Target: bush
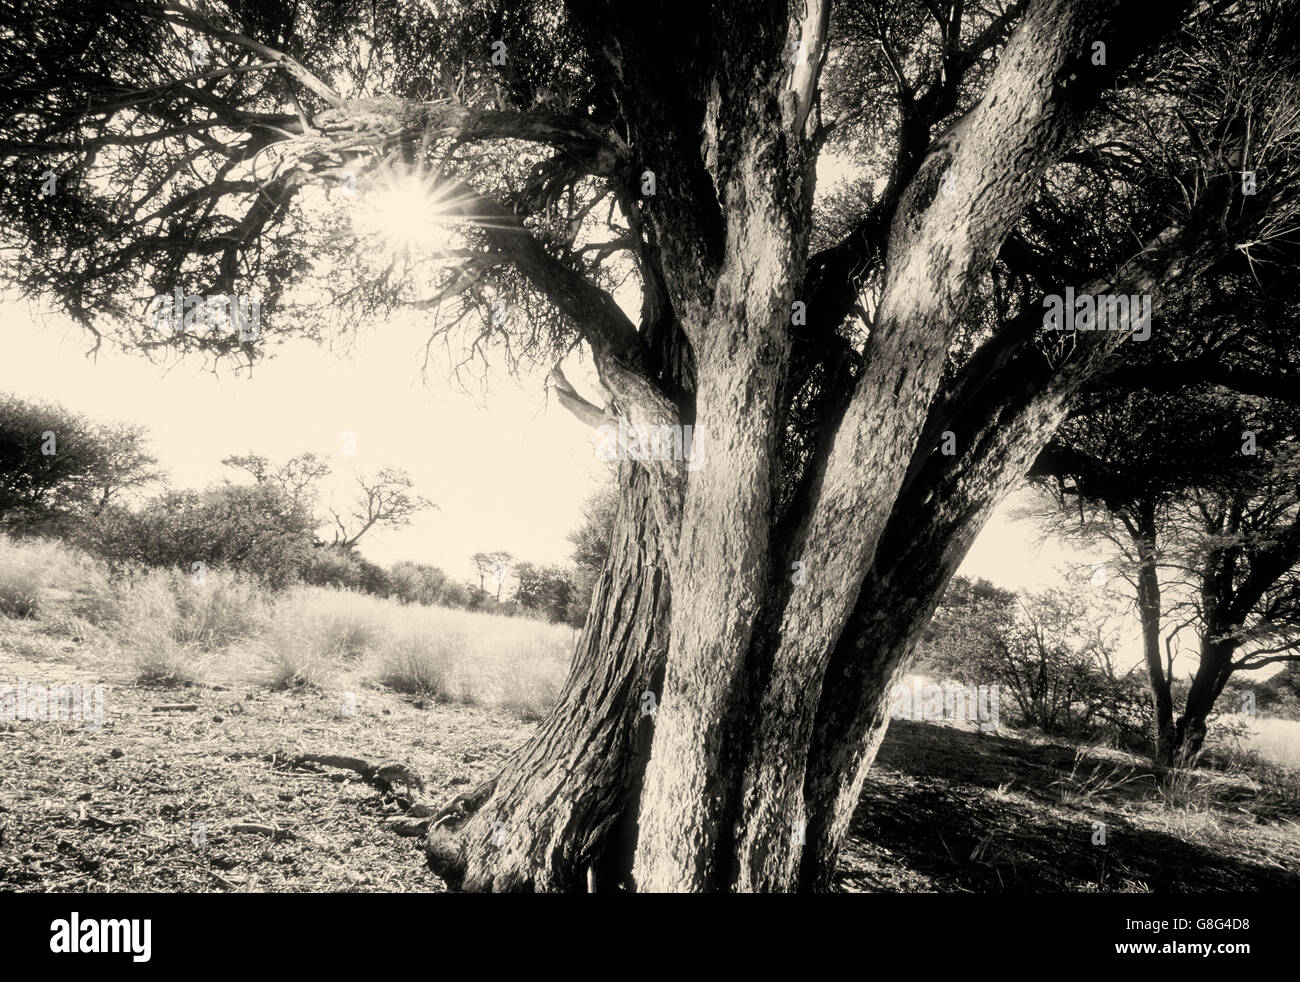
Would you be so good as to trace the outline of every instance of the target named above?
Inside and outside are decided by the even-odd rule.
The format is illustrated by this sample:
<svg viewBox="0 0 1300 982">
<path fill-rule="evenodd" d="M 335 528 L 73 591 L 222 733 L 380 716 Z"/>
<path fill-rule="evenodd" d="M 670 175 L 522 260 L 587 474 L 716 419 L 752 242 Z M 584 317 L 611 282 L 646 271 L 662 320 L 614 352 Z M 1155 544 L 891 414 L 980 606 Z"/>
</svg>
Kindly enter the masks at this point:
<svg viewBox="0 0 1300 982">
<path fill-rule="evenodd" d="M 431 606 L 441 602 L 444 590 L 448 582 L 446 574 L 441 570 L 431 566 L 409 562 L 399 562 L 388 570 L 388 596 L 403 603 Z"/>
<path fill-rule="evenodd" d="M 35 538 L 28 538 L 16 541 L 0 535 L 0 614 L 14 618 L 34 618 L 41 614 L 43 592 L 48 584 L 56 584 L 60 591 L 71 599 L 76 613 L 93 610 L 108 589 L 107 581 L 102 572 L 89 557 L 54 540 Z"/>
<path fill-rule="evenodd" d="M 331 660 L 353 661 L 384 647 L 388 631 L 384 622 L 386 610 L 372 603 L 355 603 L 345 594 L 328 590 L 299 587 L 283 595 L 274 606 L 274 626 L 268 636 L 273 644 L 282 649 L 296 648 L 310 651 L 321 658 Z"/>
<path fill-rule="evenodd" d="M 382 657 L 377 678 L 379 682 L 394 691 L 443 699 L 453 699 L 452 682 L 458 660 L 465 647 L 464 637 L 457 634 L 410 634 L 396 638 Z"/>
<path fill-rule="evenodd" d="M 294 689 L 298 688 L 321 689 L 334 673 L 335 667 L 318 648 L 289 645 L 267 645 L 259 652 L 267 671 L 265 681 L 272 689 Z"/>
<path fill-rule="evenodd" d="M 0 569 L 0 613 L 6 617 L 19 619 L 34 618 L 37 614 L 40 603 L 41 584 L 38 571 L 25 565 L 7 565 Z"/>
<path fill-rule="evenodd" d="M 463 584 L 448 581 L 443 587 L 441 591 L 440 601 L 442 606 L 452 608 L 464 609 L 468 608 L 470 601 L 470 594 L 468 588 Z"/>
<path fill-rule="evenodd" d="M 388 596 L 391 587 L 389 577 L 383 568 L 364 559 L 354 552 L 331 546 L 321 546 L 312 549 L 304 558 L 300 570 L 301 581 L 311 585 L 372 594 L 376 596 Z"/>
<path fill-rule="evenodd" d="M 132 657 L 132 663 L 136 680 L 145 684 L 165 685 L 195 681 L 198 677 L 198 672 L 201 660 L 198 653 L 193 649 L 180 644 L 168 637 L 159 635 L 144 640 L 136 644 Z"/>
<path fill-rule="evenodd" d="M 515 567 L 517 586 L 513 600 L 521 606 L 553 623 L 564 622 L 569 614 L 569 608 L 574 592 L 574 573 L 559 566 L 539 566 L 526 562 L 518 562 Z"/>
<path fill-rule="evenodd" d="M 921 646 L 921 662 L 927 672 L 972 684 L 998 683 L 1003 689 L 1009 721 L 1077 739 L 1091 739 L 1113 726 L 1133 740 L 1149 720 L 1135 677 L 1116 678 L 1108 668 L 1113 662 L 1113 641 L 1105 614 L 1095 614 L 1084 597 L 1058 589 L 1018 596 L 985 582 L 955 578 L 943 598 Z"/>
<path fill-rule="evenodd" d="M 187 491 L 168 492 L 153 499 L 137 511 L 110 507 L 84 525 L 83 544 L 119 572 L 138 566 L 171 568 L 191 572 L 199 562 L 206 570 L 229 569 L 247 574 L 273 588 L 281 588 L 298 580 L 311 552 L 315 520 L 278 488 L 265 483 L 250 486 L 220 485 L 201 492 Z"/>
<path fill-rule="evenodd" d="M 236 573 L 217 570 L 207 572 L 200 582 L 173 569 L 136 572 L 123 580 L 120 599 L 119 633 L 126 644 L 161 639 L 197 651 L 214 651 L 258 636 L 265 630 L 268 613 L 261 586 L 254 580 Z"/>
</svg>

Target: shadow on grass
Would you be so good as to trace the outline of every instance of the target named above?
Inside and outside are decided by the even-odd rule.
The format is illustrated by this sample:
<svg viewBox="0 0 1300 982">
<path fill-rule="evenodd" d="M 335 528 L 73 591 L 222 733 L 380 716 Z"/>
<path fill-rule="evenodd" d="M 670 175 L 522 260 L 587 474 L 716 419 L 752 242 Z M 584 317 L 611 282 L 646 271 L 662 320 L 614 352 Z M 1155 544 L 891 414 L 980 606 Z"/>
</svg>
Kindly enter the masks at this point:
<svg viewBox="0 0 1300 982">
<path fill-rule="evenodd" d="M 837 889 L 849 891 L 1028 892 L 1081 891 L 1222 892 L 1300 889 L 1300 877 L 1292 862 L 1280 862 L 1254 841 L 1252 818 L 1233 804 L 1213 812 L 1181 833 L 1158 827 L 1163 818 L 1152 768 L 1098 758 L 1086 760 L 1080 770 L 1115 772 L 1117 780 L 1091 795 L 1062 794 L 1076 761 L 1075 747 L 1036 743 L 900 719 L 891 725 L 863 792 L 837 874 Z M 1105 845 L 1095 844 L 1096 823 L 1105 824 Z"/>
</svg>

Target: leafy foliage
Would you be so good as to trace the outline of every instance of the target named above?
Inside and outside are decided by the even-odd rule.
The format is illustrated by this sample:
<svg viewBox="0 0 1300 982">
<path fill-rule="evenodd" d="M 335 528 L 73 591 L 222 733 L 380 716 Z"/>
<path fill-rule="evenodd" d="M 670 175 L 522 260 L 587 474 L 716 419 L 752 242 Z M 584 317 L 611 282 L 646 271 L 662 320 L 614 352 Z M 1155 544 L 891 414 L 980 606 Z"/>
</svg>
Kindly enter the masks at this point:
<svg viewBox="0 0 1300 982">
<path fill-rule="evenodd" d="M 32 402 L 0 394 L 0 523 L 11 529 L 32 528 L 63 519 L 75 518 L 93 513 L 120 499 L 125 493 L 151 483 L 160 476 L 156 459 L 147 449 L 145 428 L 125 423 L 96 424 L 55 404 Z"/>
</svg>

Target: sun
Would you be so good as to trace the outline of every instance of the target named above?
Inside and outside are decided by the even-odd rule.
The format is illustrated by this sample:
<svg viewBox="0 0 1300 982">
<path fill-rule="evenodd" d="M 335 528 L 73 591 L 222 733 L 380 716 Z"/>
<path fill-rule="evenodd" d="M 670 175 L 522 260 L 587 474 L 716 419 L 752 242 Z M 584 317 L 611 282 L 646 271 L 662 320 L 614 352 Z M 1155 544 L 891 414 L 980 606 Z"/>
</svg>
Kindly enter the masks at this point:
<svg viewBox="0 0 1300 982">
<path fill-rule="evenodd" d="M 452 247 L 456 238 L 454 227 L 456 221 L 448 195 L 434 181 L 414 171 L 400 171 L 383 175 L 370 187 L 358 190 L 352 223 L 359 236 L 373 243 L 393 258 L 406 258 L 417 261 L 440 258 Z"/>
</svg>

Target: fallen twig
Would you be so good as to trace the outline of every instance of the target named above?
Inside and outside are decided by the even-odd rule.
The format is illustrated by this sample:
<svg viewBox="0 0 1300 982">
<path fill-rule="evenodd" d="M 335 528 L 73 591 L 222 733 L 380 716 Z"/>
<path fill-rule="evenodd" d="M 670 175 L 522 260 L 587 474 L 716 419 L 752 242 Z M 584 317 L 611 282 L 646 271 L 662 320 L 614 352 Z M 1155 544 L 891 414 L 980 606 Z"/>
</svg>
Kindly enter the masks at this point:
<svg viewBox="0 0 1300 982">
<path fill-rule="evenodd" d="M 274 836 L 286 831 L 272 826 L 259 823 L 247 822 L 237 822 L 226 827 L 226 830 L 232 832 L 244 832 Z"/>
</svg>

